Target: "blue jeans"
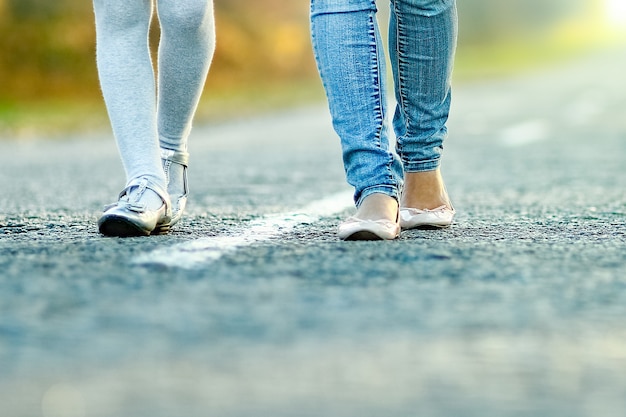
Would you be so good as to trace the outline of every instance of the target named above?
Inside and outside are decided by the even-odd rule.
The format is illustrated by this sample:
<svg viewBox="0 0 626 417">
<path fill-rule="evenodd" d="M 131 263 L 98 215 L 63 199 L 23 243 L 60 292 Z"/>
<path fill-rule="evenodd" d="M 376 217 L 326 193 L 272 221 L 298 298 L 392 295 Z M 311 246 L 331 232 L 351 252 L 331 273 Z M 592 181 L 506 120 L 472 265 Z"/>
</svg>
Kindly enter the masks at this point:
<svg viewBox="0 0 626 417">
<path fill-rule="evenodd" d="M 389 47 L 397 105 L 393 118 L 397 155 L 389 147 L 389 119 L 387 115 L 387 74 L 383 48 L 376 18 L 376 0 L 311 0 L 311 30 L 313 46 L 320 75 L 326 91 L 334 127 L 341 140 L 344 164 L 348 182 L 355 188 L 355 201 L 358 207 L 363 199 L 372 193 L 382 193 L 398 199 L 402 188 L 404 172 L 419 172 L 435 170 L 439 167 L 450 106 L 450 80 L 457 36 L 456 0 L 391 0 Z"/>
</svg>

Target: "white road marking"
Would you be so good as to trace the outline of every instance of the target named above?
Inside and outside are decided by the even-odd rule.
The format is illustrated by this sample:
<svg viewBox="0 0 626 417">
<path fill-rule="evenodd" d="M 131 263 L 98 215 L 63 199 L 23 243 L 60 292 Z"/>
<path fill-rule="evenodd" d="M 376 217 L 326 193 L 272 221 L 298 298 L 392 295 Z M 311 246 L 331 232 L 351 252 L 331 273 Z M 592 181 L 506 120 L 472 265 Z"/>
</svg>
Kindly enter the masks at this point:
<svg viewBox="0 0 626 417">
<path fill-rule="evenodd" d="M 257 220 L 250 222 L 240 234 L 227 236 L 206 237 L 164 248 L 159 249 L 139 256 L 133 263 L 143 265 L 154 264 L 189 269 L 197 268 L 220 259 L 224 255 L 238 249 L 284 235 L 300 225 L 314 223 L 322 217 L 334 215 L 354 205 L 350 193 L 341 192 L 316 201 L 297 211 L 270 215 L 265 216 Z"/>
<path fill-rule="evenodd" d="M 500 139 L 503 144 L 507 146 L 514 147 L 521 146 L 532 143 L 548 139 L 550 132 L 550 126 L 548 122 L 540 119 L 526 121 L 513 125 L 503 130 L 500 135 Z"/>
</svg>

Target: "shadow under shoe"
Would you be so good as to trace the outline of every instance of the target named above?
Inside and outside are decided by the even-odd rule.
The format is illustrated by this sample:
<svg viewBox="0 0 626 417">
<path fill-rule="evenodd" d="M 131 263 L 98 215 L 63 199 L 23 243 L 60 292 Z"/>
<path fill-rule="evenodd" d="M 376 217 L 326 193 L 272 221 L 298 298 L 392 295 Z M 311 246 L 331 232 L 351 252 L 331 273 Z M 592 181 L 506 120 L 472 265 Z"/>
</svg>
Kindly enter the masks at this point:
<svg viewBox="0 0 626 417">
<path fill-rule="evenodd" d="M 168 225 L 170 227 L 179 222 L 182 217 L 187 202 L 188 194 L 188 184 L 187 173 L 189 154 L 185 152 L 161 148 L 161 157 L 163 168 L 167 182 L 167 190 L 172 202 L 172 210 L 171 219 Z"/>
<path fill-rule="evenodd" d="M 141 177 L 130 182 L 120 194 L 117 202 L 105 207 L 104 213 L 98 221 L 99 232 L 106 236 L 122 237 L 147 236 L 153 234 L 163 234 L 168 232 L 171 218 L 171 204 L 167 192 L 154 184 L 145 177 Z M 155 211 L 148 208 L 146 203 L 142 201 L 142 197 L 147 189 L 154 191 L 164 203 Z"/>
</svg>

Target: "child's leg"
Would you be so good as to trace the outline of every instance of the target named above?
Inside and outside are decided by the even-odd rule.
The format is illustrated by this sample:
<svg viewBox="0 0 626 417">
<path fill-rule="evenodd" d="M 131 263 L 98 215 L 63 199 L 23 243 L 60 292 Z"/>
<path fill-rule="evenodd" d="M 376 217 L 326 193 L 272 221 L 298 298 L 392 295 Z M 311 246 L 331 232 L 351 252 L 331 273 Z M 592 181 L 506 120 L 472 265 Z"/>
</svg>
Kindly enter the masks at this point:
<svg viewBox="0 0 626 417">
<path fill-rule="evenodd" d="M 187 152 L 187 139 L 191 129 L 192 119 L 199 101 L 215 48 L 215 34 L 213 6 L 213 0 L 158 0 L 157 8 L 161 27 L 161 37 L 159 49 L 158 106 L 158 130 L 161 147 L 180 152 Z"/>
<path fill-rule="evenodd" d="M 161 165 L 156 123 L 156 102 L 155 83 L 148 43 L 148 34 L 152 8 L 151 0 L 94 0 L 97 40 L 97 62 L 101 86 L 112 126 L 126 173 L 128 183 L 143 176 L 161 188 L 166 188 L 166 181 Z"/>
<path fill-rule="evenodd" d="M 182 216 L 186 205 L 188 190 L 186 172 L 188 162 L 187 143 L 192 124 L 192 120 L 200 98 L 215 48 L 215 34 L 213 6 L 212 0 L 158 0 L 157 6 L 161 29 L 161 38 L 159 48 L 158 109 L 158 129 L 164 169 L 173 206 L 172 224 L 177 223 Z"/>
</svg>

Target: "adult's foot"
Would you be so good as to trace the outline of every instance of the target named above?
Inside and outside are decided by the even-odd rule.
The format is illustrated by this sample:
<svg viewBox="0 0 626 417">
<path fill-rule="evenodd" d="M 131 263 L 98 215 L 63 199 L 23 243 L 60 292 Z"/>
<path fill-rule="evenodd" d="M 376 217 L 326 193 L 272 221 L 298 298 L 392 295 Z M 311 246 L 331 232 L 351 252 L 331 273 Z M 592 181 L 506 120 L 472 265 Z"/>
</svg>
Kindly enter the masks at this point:
<svg viewBox="0 0 626 417">
<path fill-rule="evenodd" d="M 401 207 L 432 210 L 444 206 L 452 210 L 452 207 L 444 183 L 440 170 L 436 169 L 437 170 L 422 172 L 406 173 L 404 187 L 401 200 Z"/>
<path fill-rule="evenodd" d="M 354 217 L 364 220 L 387 220 L 395 222 L 397 217 L 398 209 L 398 203 L 396 199 L 385 194 L 379 193 L 375 193 L 366 197 L 361 203 Z"/>
<path fill-rule="evenodd" d="M 414 173 L 407 173 L 405 176 L 405 184 L 400 211 L 400 224 L 403 229 L 424 228 L 444 228 L 451 225 L 455 214 L 455 211 L 451 204 L 439 169 L 433 171 Z"/>
<path fill-rule="evenodd" d="M 339 237 L 343 240 L 390 240 L 399 237 L 400 227 L 398 221 L 398 204 L 395 199 L 384 194 L 376 193 L 365 198 L 362 202 L 354 216 L 350 217 L 340 224 L 338 230 Z"/>
</svg>

